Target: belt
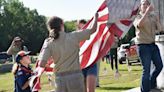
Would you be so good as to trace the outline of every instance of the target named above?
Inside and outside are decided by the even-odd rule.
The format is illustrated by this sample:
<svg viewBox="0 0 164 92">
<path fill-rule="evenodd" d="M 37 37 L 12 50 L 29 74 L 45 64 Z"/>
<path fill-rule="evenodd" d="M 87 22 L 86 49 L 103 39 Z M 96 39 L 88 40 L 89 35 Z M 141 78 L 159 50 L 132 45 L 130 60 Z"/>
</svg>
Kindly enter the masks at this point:
<svg viewBox="0 0 164 92">
<path fill-rule="evenodd" d="M 82 73 L 82 71 L 80 70 L 75 70 L 73 71 L 68 71 L 59 73 L 55 73 L 55 76 L 63 76 L 70 75 L 78 73 Z"/>
<path fill-rule="evenodd" d="M 155 45 L 155 42 L 151 42 L 153 43 L 143 43 L 137 44 L 138 46 L 143 45 Z"/>
</svg>

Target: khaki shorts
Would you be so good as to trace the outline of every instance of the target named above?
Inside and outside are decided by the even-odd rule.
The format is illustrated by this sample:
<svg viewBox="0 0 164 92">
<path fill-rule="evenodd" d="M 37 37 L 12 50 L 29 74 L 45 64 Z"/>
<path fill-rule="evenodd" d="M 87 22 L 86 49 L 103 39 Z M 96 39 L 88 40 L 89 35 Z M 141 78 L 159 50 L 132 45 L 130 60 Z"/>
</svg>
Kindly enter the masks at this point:
<svg viewBox="0 0 164 92">
<path fill-rule="evenodd" d="M 85 92 L 84 79 L 84 77 L 81 71 L 80 72 L 76 72 L 72 73 L 68 74 L 70 73 L 63 74 L 59 75 L 61 74 L 55 76 L 56 90 L 55 92 Z"/>
</svg>

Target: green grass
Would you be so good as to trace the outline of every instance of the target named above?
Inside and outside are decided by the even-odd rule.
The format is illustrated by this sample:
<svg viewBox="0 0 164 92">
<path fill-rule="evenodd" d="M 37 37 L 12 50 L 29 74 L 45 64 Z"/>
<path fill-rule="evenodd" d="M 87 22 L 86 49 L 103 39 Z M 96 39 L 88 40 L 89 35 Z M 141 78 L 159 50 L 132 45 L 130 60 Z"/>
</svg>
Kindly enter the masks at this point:
<svg viewBox="0 0 164 92">
<path fill-rule="evenodd" d="M 111 70 L 110 64 L 106 64 L 105 62 L 101 62 L 100 68 L 100 72 L 99 76 L 100 80 L 100 87 L 98 88 L 96 88 L 96 92 L 119 92 L 133 88 L 138 87 L 140 83 L 141 71 L 141 66 L 139 65 L 134 65 L 131 67 L 132 69 L 131 73 L 130 71 L 129 73 L 126 64 L 120 65 L 119 66 L 119 71 L 121 75 L 119 78 L 115 78 L 114 75 L 114 71 Z M 13 76 L 11 73 L 2 73 L 4 74 L 0 74 L 0 92 L 13 92 L 14 81 Z M 42 88 L 40 92 L 47 92 L 53 89 L 53 87 L 49 85 L 47 78 L 48 77 L 44 74 L 41 79 L 41 86 Z M 107 70 L 108 71 L 104 71 L 105 67 Z"/>
<path fill-rule="evenodd" d="M 100 78 L 99 76 L 100 80 L 100 88 L 98 88 L 97 87 L 96 92 L 119 92 L 133 88 L 138 87 L 140 83 L 141 70 L 141 66 L 139 65 L 135 65 L 131 66 L 132 70 L 131 72 L 128 72 L 128 69 L 126 64 L 120 65 L 119 66 L 119 71 L 121 75 L 118 79 L 114 77 L 114 74 L 115 72 L 111 70 L 111 69 L 110 65 L 103 62 L 102 62 L 100 66 L 100 76 L 99 74 Z M 104 71 L 104 68 L 107 68 L 107 72 L 105 75 Z"/>
</svg>

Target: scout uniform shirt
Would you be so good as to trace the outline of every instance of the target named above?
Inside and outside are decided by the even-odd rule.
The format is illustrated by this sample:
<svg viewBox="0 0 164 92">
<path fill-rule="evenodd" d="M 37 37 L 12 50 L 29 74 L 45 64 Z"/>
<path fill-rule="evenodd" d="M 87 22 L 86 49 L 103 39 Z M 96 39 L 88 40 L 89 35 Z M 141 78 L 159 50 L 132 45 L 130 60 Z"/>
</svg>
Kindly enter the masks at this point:
<svg viewBox="0 0 164 92">
<path fill-rule="evenodd" d="M 31 77 L 32 73 L 32 71 L 30 67 L 28 67 L 28 68 L 22 65 L 21 65 L 17 72 L 16 71 L 15 80 L 15 87 L 14 92 L 31 92 L 30 87 L 25 88 L 27 89 L 22 90 L 23 85 L 28 81 L 29 77 Z"/>
<path fill-rule="evenodd" d="M 84 40 L 89 39 L 91 32 L 91 31 L 87 29 L 87 30 L 77 32 L 77 31 L 70 33 L 65 33 L 64 31 L 60 31 L 59 34 L 60 34 L 58 39 L 55 39 L 50 37 L 45 40 L 41 51 L 39 56 L 38 59 L 39 60 L 43 62 L 43 61 L 46 62 L 52 55 L 52 57 L 54 61 L 55 65 L 54 70 L 55 68 L 55 73 L 60 73 L 70 71 L 76 71 L 80 70 L 81 71 L 80 67 L 79 58 L 79 45 L 80 41 Z"/>
<path fill-rule="evenodd" d="M 135 19 L 133 24 L 134 24 L 136 32 L 136 38 L 135 40 L 136 44 L 150 44 L 155 42 L 155 35 L 157 31 L 160 31 L 159 26 L 157 24 L 157 19 L 154 13 L 151 13 L 145 16 L 146 17 L 144 23 L 145 24 L 141 27 L 138 27 L 138 23 L 141 18 L 142 18 L 143 14 L 140 13 Z"/>
</svg>

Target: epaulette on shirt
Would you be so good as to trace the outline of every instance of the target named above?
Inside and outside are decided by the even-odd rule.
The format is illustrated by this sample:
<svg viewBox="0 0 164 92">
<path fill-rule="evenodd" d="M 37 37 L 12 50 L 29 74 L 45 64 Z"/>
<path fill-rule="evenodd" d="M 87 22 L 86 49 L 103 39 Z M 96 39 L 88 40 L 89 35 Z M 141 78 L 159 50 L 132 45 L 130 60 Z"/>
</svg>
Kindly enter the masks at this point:
<svg viewBox="0 0 164 92">
<path fill-rule="evenodd" d="M 47 48 L 48 44 L 52 41 L 53 41 L 53 38 L 49 37 L 50 38 L 45 39 L 42 49 L 43 49 Z"/>
<path fill-rule="evenodd" d="M 40 54 L 38 57 L 39 60 L 40 56 L 42 56 L 42 52 L 44 52 L 44 50 L 49 46 L 47 45 L 51 43 L 52 40 L 53 42 L 53 38 L 49 37 L 50 38 L 45 39 L 43 45 L 41 49 Z"/>
<path fill-rule="evenodd" d="M 46 38 L 42 47 L 42 49 L 43 49 L 47 48 L 49 40 L 48 37 L 47 40 Z"/>
</svg>

